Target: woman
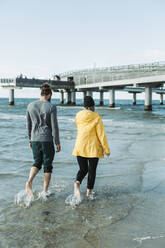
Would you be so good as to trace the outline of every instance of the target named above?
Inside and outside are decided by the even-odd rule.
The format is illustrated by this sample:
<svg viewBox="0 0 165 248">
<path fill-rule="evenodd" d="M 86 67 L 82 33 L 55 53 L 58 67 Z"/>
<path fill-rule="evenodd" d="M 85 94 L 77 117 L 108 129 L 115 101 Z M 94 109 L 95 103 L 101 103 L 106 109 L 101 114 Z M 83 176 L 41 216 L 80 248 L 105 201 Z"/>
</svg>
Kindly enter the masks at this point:
<svg viewBox="0 0 165 248">
<path fill-rule="evenodd" d="M 77 156 L 77 160 L 79 165 L 79 170 L 77 174 L 76 181 L 74 185 L 74 195 L 80 198 L 80 192 L 79 188 L 82 181 L 88 172 L 87 189 L 86 193 L 87 197 L 91 194 L 94 186 L 96 174 L 96 170 L 99 159 L 104 157 L 104 152 L 108 156 L 110 155 L 110 151 L 107 140 L 106 135 L 104 131 L 104 126 L 101 118 L 99 114 L 95 112 L 94 101 L 91 96 L 86 96 L 84 99 L 84 107 L 85 109 L 77 113 L 75 120 L 75 124 L 77 127 L 78 132 L 74 149 L 72 155 Z"/>
</svg>

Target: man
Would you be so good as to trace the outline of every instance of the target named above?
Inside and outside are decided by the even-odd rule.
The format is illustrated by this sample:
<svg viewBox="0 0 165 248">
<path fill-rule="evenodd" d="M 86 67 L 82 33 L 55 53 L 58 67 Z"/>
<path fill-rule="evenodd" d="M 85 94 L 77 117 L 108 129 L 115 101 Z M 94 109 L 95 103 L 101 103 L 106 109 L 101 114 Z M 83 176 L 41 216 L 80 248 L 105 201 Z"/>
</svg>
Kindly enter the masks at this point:
<svg viewBox="0 0 165 248">
<path fill-rule="evenodd" d="M 50 103 L 51 98 L 52 94 L 52 91 L 49 84 L 46 83 L 42 85 L 41 92 L 41 96 L 40 100 L 35 101 L 29 104 L 27 108 L 27 125 L 30 147 L 33 151 L 34 163 L 30 171 L 29 178 L 26 184 L 26 191 L 29 196 L 33 196 L 32 187 L 32 182 L 34 178 L 41 168 L 43 163 L 44 169 L 44 184 L 43 191 L 45 195 L 47 192 L 51 177 L 52 169 L 52 164 L 54 157 L 55 152 L 54 148 L 54 141 L 57 148 L 56 152 L 60 152 L 61 149 L 59 137 L 59 132 L 56 111 L 56 106 Z"/>
</svg>

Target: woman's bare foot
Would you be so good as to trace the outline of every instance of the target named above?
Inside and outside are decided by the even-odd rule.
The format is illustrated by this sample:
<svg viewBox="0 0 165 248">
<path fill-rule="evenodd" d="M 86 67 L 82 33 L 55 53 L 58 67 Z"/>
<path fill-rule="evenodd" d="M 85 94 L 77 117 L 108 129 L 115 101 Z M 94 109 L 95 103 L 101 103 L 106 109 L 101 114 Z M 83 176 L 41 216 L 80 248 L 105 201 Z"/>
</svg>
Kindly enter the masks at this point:
<svg viewBox="0 0 165 248">
<path fill-rule="evenodd" d="M 74 195 L 78 198 L 80 198 L 80 188 L 79 190 L 80 183 L 79 182 L 75 182 L 74 185 Z"/>
<path fill-rule="evenodd" d="M 88 197 L 92 194 L 92 190 L 91 189 L 87 189 L 86 196 Z"/>
<path fill-rule="evenodd" d="M 32 186 L 30 182 L 26 182 L 26 192 L 28 196 L 33 196 L 32 187 Z"/>
</svg>

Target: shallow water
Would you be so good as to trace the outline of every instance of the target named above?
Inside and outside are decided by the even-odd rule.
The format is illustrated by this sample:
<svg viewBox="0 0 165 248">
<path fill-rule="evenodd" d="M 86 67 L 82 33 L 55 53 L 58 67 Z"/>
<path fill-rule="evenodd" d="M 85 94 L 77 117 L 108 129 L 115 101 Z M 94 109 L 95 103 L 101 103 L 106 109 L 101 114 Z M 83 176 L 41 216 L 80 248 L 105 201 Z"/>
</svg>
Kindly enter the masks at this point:
<svg viewBox="0 0 165 248">
<path fill-rule="evenodd" d="M 75 114 L 83 108 L 81 106 L 71 107 L 57 106 L 58 114 L 62 151 L 55 155 L 54 166 L 50 188 L 51 195 L 47 197 L 38 194 L 42 192 L 43 170 L 38 174 L 34 182 L 34 199 L 28 199 L 24 191 L 25 185 L 33 160 L 31 151 L 28 147 L 28 142 L 26 130 L 26 120 L 25 116 L 27 104 L 34 99 L 17 99 L 14 107 L 8 106 L 7 99 L 0 99 L 0 130 L 1 134 L 0 157 L 0 247 L 11 248 L 56 248 L 60 247 L 85 248 L 97 247 L 106 248 L 123 248 L 142 247 L 146 248 L 165 247 L 165 205 L 164 201 L 165 185 L 165 107 L 155 102 L 152 112 L 144 112 L 142 103 L 133 107 L 129 101 L 119 101 L 115 109 L 109 109 L 108 106 L 96 107 L 96 111 L 102 115 L 111 151 L 111 157 L 102 159 L 99 161 L 93 199 L 85 198 L 86 184 L 86 178 L 81 186 L 81 202 L 75 202 L 73 195 L 73 183 L 78 169 L 76 159 L 71 155 L 76 137 L 76 129 L 74 125 Z"/>
</svg>

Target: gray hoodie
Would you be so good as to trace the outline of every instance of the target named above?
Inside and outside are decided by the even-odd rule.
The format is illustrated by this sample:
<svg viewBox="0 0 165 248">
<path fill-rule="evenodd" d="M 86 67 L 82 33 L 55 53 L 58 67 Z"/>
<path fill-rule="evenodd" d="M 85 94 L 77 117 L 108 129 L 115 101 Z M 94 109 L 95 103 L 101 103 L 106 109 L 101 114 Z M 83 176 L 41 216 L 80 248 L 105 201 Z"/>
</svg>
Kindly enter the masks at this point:
<svg viewBox="0 0 165 248">
<path fill-rule="evenodd" d="M 37 100 L 29 104 L 27 108 L 27 125 L 29 140 L 31 141 L 35 141 L 46 142 L 46 141 L 50 142 L 54 140 L 55 144 L 60 144 L 59 136 L 59 132 L 57 119 L 56 110 L 56 106 L 52 104 L 48 101 Z"/>
</svg>

